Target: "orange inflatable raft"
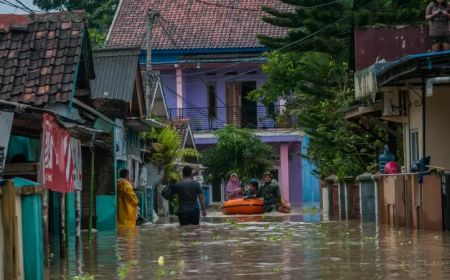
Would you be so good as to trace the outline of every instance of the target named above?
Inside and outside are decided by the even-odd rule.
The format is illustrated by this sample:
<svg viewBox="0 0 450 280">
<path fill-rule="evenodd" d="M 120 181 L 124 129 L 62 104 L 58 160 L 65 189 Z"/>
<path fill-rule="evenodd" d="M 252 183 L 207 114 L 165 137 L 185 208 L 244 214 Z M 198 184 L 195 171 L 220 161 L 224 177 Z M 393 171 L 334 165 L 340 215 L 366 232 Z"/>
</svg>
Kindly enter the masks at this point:
<svg viewBox="0 0 450 280">
<path fill-rule="evenodd" d="M 236 199 L 229 200 L 225 202 L 224 203 L 222 207 L 222 212 L 227 215 L 234 214 L 260 214 L 264 213 L 263 203 L 262 199 L 253 198 L 249 199 L 240 198 Z"/>
</svg>

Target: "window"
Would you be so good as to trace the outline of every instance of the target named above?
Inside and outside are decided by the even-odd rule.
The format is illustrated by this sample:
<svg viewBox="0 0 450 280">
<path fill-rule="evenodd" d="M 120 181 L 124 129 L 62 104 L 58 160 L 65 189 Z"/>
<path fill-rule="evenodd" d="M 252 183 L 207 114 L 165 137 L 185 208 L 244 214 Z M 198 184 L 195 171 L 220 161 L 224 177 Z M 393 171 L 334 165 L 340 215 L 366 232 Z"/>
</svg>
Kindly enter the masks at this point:
<svg viewBox="0 0 450 280">
<path fill-rule="evenodd" d="M 270 118 L 275 118 L 276 114 L 275 109 L 275 104 L 273 103 L 271 103 L 267 105 L 267 116 Z"/>
<path fill-rule="evenodd" d="M 410 152 L 411 164 L 419 160 L 419 134 L 418 130 L 411 130 L 410 135 Z"/>
<path fill-rule="evenodd" d="M 208 103 L 208 115 L 210 118 L 213 117 L 217 117 L 217 113 L 216 94 L 216 84 L 215 82 L 211 82 L 207 85 Z"/>
</svg>

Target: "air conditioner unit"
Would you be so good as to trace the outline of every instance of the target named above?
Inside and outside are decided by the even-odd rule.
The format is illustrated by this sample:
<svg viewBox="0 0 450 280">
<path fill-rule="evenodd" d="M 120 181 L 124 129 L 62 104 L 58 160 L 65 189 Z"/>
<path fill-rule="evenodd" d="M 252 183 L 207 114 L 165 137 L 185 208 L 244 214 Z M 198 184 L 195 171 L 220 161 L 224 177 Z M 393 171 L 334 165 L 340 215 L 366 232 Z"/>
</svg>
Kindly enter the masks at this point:
<svg viewBox="0 0 450 280">
<path fill-rule="evenodd" d="M 383 91 L 383 111 L 382 113 L 383 117 L 390 116 L 399 116 L 401 115 L 401 111 L 400 98 L 398 90 L 393 89 L 390 89 Z"/>
</svg>

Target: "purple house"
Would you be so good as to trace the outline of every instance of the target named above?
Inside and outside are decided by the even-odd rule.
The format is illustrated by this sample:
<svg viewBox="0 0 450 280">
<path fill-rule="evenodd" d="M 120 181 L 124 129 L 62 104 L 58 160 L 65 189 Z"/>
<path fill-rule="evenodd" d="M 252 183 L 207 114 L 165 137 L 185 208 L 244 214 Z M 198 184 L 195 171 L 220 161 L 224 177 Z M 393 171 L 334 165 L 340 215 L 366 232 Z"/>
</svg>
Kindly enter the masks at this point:
<svg viewBox="0 0 450 280">
<path fill-rule="evenodd" d="M 269 50 L 258 42 L 256 35 L 284 36 L 287 31 L 265 23 L 261 19 L 264 14 L 261 10 L 262 4 L 286 10 L 291 8 L 276 0 L 189 0 L 167 1 L 145 0 L 122 0 L 118 9 L 106 42 L 107 47 L 141 46 L 141 64 L 145 66 L 146 48 L 147 14 L 149 9 L 158 13 L 153 24 L 152 55 L 153 69 L 159 71 L 169 115 L 171 119 L 181 118 L 190 120 L 197 148 L 201 150 L 218 143 L 213 131 L 229 124 L 252 129 L 263 141 L 272 145 L 279 154 L 279 159 L 275 162 L 282 193 L 293 205 L 300 206 L 303 200 L 302 192 L 301 149 L 303 133 L 292 128 L 291 119 L 284 111 L 284 103 L 282 99 L 268 107 L 258 102 L 251 101 L 246 98 L 251 91 L 263 85 L 267 78 L 260 68 L 265 61 L 263 53 Z M 222 193 L 219 186 L 213 186 L 213 201 L 220 201 Z"/>
</svg>

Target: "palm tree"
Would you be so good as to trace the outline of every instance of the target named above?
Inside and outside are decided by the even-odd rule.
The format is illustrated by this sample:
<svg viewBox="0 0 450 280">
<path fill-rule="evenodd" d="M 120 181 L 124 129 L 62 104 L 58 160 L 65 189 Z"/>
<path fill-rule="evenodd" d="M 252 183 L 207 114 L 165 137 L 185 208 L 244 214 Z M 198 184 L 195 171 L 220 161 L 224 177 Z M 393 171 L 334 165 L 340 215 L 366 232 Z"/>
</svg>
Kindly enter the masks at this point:
<svg viewBox="0 0 450 280">
<path fill-rule="evenodd" d="M 197 158 L 200 156 L 197 150 L 190 148 L 181 148 L 181 139 L 179 133 L 174 129 L 170 127 L 167 127 L 160 130 L 153 128 L 151 131 L 143 133 L 143 137 L 146 141 L 146 149 L 149 151 L 144 158 L 145 161 L 154 164 L 163 174 L 162 184 L 168 183 L 173 180 L 179 180 L 181 176 L 177 170 L 177 166 L 184 163 L 185 159 L 194 157 Z"/>
</svg>

